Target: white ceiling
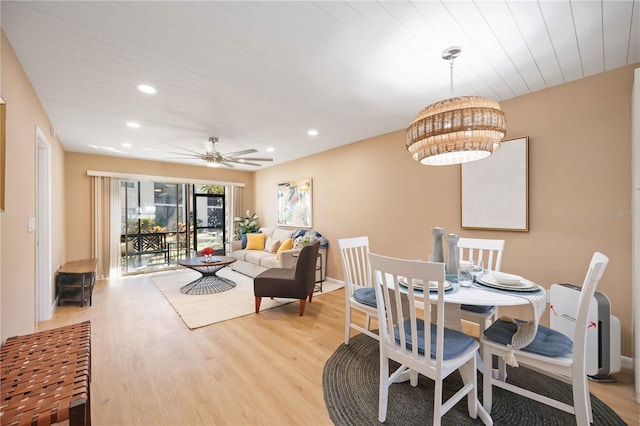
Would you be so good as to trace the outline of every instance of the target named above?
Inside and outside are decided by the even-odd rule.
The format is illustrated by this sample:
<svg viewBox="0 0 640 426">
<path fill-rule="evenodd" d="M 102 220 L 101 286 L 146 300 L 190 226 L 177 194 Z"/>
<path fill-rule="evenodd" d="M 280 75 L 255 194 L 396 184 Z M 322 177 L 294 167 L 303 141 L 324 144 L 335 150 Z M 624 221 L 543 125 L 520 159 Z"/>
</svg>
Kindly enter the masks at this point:
<svg viewBox="0 0 640 426">
<path fill-rule="evenodd" d="M 640 61 L 640 0 L 621 1 L 529 1 L 323 2 L 213 2 L 141 1 L 133 2 L 55 1 L 1 1 L 1 24 L 66 150 L 167 161 L 183 148 L 204 153 L 204 142 L 212 135 L 220 138 L 218 149 L 223 153 L 253 148 L 259 151 L 255 156 L 275 158 L 274 165 L 405 127 L 423 106 L 451 96 L 449 66 L 441 57 L 443 49 L 456 44 L 464 50 L 454 64 L 453 95 L 478 95 L 501 101 Z M 140 82 L 151 84 L 159 93 L 145 96 L 135 89 Z M 124 126 L 129 120 L 141 123 L 140 130 Z M 306 133 L 312 127 L 320 133 L 312 138 Z M 120 146 L 124 142 L 132 143 L 131 149 Z M 238 166 L 239 170 L 255 170 L 248 166 Z M 192 159 L 190 164 L 205 164 Z"/>
</svg>

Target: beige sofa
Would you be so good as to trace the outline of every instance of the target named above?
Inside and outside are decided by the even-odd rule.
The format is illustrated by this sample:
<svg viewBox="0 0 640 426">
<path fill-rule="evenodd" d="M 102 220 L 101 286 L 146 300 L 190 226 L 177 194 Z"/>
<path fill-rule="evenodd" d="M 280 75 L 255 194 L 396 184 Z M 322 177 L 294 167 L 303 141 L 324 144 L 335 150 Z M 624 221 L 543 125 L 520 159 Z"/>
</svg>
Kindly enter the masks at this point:
<svg viewBox="0 0 640 426">
<path fill-rule="evenodd" d="M 233 270 L 249 276 L 254 277 L 269 268 L 293 268 L 297 260 L 297 255 L 301 249 L 295 249 L 285 250 L 280 253 L 280 259 L 277 258 L 277 254 L 263 250 L 252 250 L 242 249 L 242 241 L 238 240 L 231 241 L 231 256 L 238 260 L 230 265 Z M 259 230 L 268 238 L 279 241 L 279 245 L 291 237 L 297 229 L 291 229 L 276 227 L 264 227 Z M 321 248 L 319 252 L 318 261 L 317 281 L 324 281 L 326 274 L 326 261 L 327 247 Z"/>
</svg>

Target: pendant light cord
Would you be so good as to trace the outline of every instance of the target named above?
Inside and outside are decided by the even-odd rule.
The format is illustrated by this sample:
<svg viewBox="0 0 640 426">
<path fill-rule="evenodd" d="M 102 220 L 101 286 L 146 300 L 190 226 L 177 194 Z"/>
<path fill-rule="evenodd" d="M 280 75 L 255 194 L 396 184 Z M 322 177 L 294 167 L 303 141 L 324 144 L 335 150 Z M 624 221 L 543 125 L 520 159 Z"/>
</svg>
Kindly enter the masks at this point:
<svg viewBox="0 0 640 426">
<path fill-rule="evenodd" d="M 453 97 L 453 69 L 454 57 L 452 57 L 449 62 L 450 64 L 450 97 Z"/>
</svg>

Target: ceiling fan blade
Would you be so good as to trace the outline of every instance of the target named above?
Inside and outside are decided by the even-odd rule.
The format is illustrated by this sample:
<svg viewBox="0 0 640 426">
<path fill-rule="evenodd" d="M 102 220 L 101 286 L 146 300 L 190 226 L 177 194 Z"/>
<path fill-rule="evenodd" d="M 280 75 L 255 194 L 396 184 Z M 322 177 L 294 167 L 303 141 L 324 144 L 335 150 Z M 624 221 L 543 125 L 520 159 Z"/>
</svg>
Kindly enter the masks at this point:
<svg viewBox="0 0 640 426">
<path fill-rule="evenodd" d="M 196 156 L 190 156 L 186 158 L 184 157 L 168 157 L 161 159 L 164 160 L 179 160 L 186 161 L 197 160 L 201 161 L 202 159 Z"/>
<path fill-rule="evenodd" d="M 225 165 L 227 167 L 231 168 L 235 168 L 235 166 L 234 166 L 228 162 L 226 161 L 221 161 L 220 164 Z"/>
<path fill-rule="evenodd" d="M 249 149 L 241 151 L 240 151 L 223 154 L 224 157 L 232 157 L 240 155 L 244 155 L 258 152 L 258 150 L 254 149 Z"/>
<path fill-rule="evenodd" d="M 259 161 L 273 161 L 273 159 L 271 158 L 262 158 L 244 157 L 231 157 L 231 159 L 236 160 L 240 160 Z"/>
<path fill-rule="evenodd" d="M 196 158 L 201 158 L 203 154 L 195 153 L 194 154 L 188 153 L 170 152 L 163 152 L 167 154 L 186 156 Z"/>
<path fill-rule="evenodd" d="M 246 165 L 255 166 L 259 167 L 262 166 L 261 164 L 253 163 L 245 161 L 240 161 L 236 159 L 226 159 L 225 161 L 239 164 Z"/>
<path fill-rule="evenodd" d="M 170 145 L 172 146 L 179 149 L 193 153 L 193 154 L 202 155 L 201 152 L 196 151 L 191 149 L 178 146 L 174 145 Z"/>
</svg>

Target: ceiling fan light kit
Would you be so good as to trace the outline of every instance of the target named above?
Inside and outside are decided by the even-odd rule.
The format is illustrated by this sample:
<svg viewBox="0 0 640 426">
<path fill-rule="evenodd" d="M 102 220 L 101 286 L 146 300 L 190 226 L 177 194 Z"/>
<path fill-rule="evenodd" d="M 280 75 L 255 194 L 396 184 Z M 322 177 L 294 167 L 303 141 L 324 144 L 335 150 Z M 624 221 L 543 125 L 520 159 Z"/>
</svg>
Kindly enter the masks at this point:
<svg viewBox="0 0 640 426">
<path fill-rule="evenodd" d="M 273 161 L 272 158 L 239 157 L 241 156 L 258 152 L 256 149 L 250 149 L 224 154 L 217 152 L 216 145 L 220 140 L 216 137 L 211 137 L 205 142 L 206 150 L 204 154 L 184 148 L 180 148 L 190 152 L 191 153 L 173 153 L 175 154 L 198 159 L 203 160 L 206 166 L 216 168 L 221 166 L 225 166 L 230 168 L 234 168 L 234 164 L 239 164 L 259 167 L 263 164 L 254 163 L 254 161 Z"/>
<path fill-rule="evenodd" d="M 500 144 L 506 133 L 506 120 L 498 102 L 477 96 L 465 96 L 446 99 L 432 104 L 420 111 L 406 130 L 406 147 L 413 159 L 425 165 L 453 165 L 477 160 L 488 157 L 499 148 Z M 451 91 L 453 91 L 453 61 L 461 52 L 461 48 L 456 46 L 446 49 L 441 56 L 450 62 L 451 74 Z"/>
</svg>

